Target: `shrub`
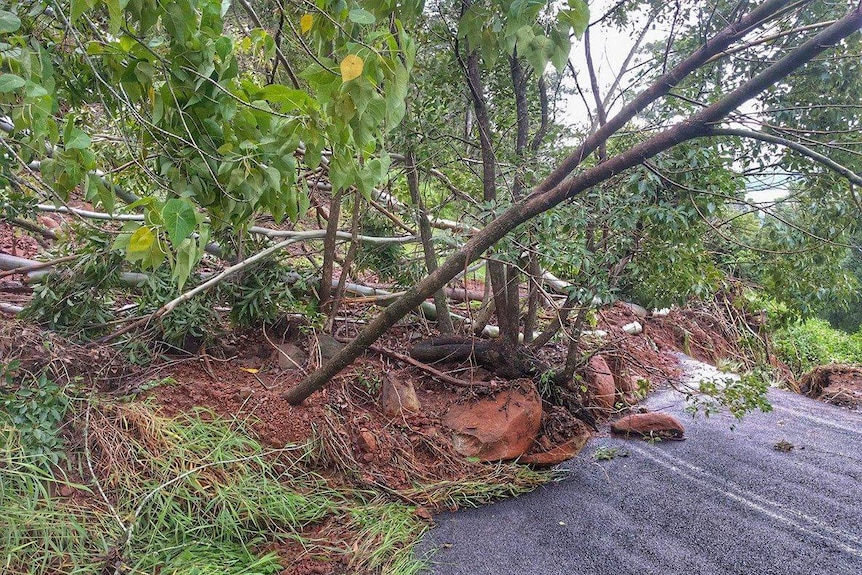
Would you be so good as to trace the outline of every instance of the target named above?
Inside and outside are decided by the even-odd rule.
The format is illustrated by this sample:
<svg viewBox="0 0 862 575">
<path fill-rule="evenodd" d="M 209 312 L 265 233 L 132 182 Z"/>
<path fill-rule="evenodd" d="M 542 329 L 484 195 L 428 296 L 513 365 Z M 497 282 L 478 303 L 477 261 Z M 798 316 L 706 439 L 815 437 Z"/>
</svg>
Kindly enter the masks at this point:
<svg viewBox="0 0 862 575">
<path fill-rule="evenodd" d="M 807 371 L 815 366 L 830 363 L 862 363 L 862 331 L 850 334 L 832 328 L 827 321 L 820 319 L 810 319 L 804 322 L 789 326 L 777 331 L 774 335 L 775 350 L 779 357 L 798 375 Z"/>
</svg>

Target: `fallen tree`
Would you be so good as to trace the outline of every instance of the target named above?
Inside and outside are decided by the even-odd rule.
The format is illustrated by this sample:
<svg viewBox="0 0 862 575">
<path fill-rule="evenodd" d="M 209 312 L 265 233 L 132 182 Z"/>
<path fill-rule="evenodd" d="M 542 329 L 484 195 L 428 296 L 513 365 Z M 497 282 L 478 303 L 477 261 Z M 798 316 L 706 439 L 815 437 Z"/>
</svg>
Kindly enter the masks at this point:
<svg viewBox="0 0 862 575">
<path fill-rule="evenodd" d="M 688 58 L 663 76 L 593 134 L 549 176 L 528 195 L 514 204 L 475 235 L 439 267 L 388 307 L 363 329 L 353 341 L 327 363 L 296 386 L 285 393 L 284 398 L 295 404 L 301 402 L 355 360 L 390 327 L 442 287 L 459 272 L 523 223 L 623 171 L 631 168 L 683 142 L 715 135 L 716 125 L 739 106 L 780 81 L 835 44 L 858 31 L 862 24 L 862 6 L 858 5 L 841 18 L 719 100 L 667 129 L 581 173 L 572 175 L 584 160 L 648 105 L 666 94 L 686 76 L 712 58 L 723 52 L 753 28 L 786 8 L 788 2 L 773 1 L 765 3 L 721 31 Z"/>
</svg>

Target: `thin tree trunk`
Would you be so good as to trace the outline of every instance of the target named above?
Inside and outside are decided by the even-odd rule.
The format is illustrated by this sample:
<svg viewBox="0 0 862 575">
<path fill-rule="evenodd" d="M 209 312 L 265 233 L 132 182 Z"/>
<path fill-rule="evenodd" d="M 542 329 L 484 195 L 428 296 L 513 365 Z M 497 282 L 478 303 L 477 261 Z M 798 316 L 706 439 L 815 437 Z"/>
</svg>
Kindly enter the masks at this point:
<svg viewBox="0 0 862 575">
<path fill-rule="evenodd" d="M 324 313 L 328 313 L 332 306 L 332 291 L 333 271 L 336 252 L 337 234 L 340 216 L 340 210 L 343 191 L 339 190 L 334 193 L 330 202 L 330 207 L 327 222 L 326 234 L 324 241 L 323 261 L 319 291 L 320 310 Z"/>
<path fill-rule="evenodd" d="M 405 161 L 406 173 L 411 200 L 416 208 L 420 234 L 426 266 L 428 273 L 433 273 L 438 267 L 437 257 L 433 243 L 432 231 L 423 200 L 420 193 L 419 180 L 414 150 L 409 150 L 406 155 Z M 434 302 L 437 313 L 437 323 L 441 334 L 451 334 L 455 332 L 450 315 L 445 291 L 441 289 L 434 293 Z"/>
<path fill-rule="evenodd" d="M 479 134 L 482 165 L 483 199 L 487 202 L 493 202 L 497 199 L 496 176 L 496 159 L 491 136 L 491 126 L 485 99 L 478 52 L 474 50 L 468 55 L 466 67 L 467 81 L 472 98 Z M 491 282 L 501 340 L 517 344 L 517 310 L 514 315 L 509 304 L 506 267 L 499 259 L 488 259 L 487 269 Z"/>
<path fill-rule="evenodd" d="M 567 320 L 568 316 L 574 308 L 574 295 L 569 295 L 551 323 L 545 329 L 532 343 L 533 349 L 539 349 L 548 343 L 562 327 L 563 323 Z"/>
<path fill-rule="evenodd" d="M 357 190 L 354 194 L 354 203 L 351 221 L 351 241 L 350 246 L 344 260 L 337 287 L 332 299 L 331 309 L 327 326 L 328 331 L 332 331 L 339 306 L 344 296 L 346 282 L 358 247 L 359 221 L 359 216 L 363 200 L 362 196 Z"/>
<path fill-rule="evenodd" d="M 579 311 L 573 324 L 569 335 L 570 339 L 567 348 L 567 353 L 564 368 L 560 371 L 556 373 L 554 379 L 557 384 L 565 384 L 572 381 L 575 372 L 580 363 L 580 340 L 581 330 L 586 314 L 588 307 L 584 305 Z"/>
<path fill-rule="evenodd" d="M 664 94 L 683 77 L 751 29 L 765 21 L 786 3 L 775 0 L 767 2 L 720 32 L 704 46 L 639 96 L 616 117 L 608 122 L 562 163 L 554 173 L 528 197 L 512 206 L 470 239 L 463 247 L 452 254 L 436 271 L 408 290 L 373 319 L 340 353 L 282 396 L 291 403 L 298 404 L 350 364 L 395 323 L 433 294 L 506 235 L 526 221 L 642 162 L 685 141 L 711 136 L 713 126 L 742 104 L 789 75 L 836 43 L 858 31 L 862 24 L 862 7 L 856 7 L 845 16 L 719 100 L 686 119 L 602 163 L 566 179 L 584 158 L 587 149 L 604 141 L 625 123 L 618 120 L 620 116 L 631 118 L 648 104 Z"/>
<path fill-rule="evenodd" d="M 528 270 L 529 279 L 527 312 L 524 317 L 524 331 L 523 342 L 526 344 L 532 343 L 534 336 L 534 331 L 536 327 L 539 306 L 540 292 L 538 281 L 542 274 L 535 251 L 531 250 L 528 256 Z"/>
</svg>

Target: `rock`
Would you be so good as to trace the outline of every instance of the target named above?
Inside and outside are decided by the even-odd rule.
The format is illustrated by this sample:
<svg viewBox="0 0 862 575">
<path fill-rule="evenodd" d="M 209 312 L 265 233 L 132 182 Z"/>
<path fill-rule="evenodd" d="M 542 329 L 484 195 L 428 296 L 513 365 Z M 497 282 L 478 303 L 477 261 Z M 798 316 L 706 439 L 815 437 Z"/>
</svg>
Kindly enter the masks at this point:
<svg viewBox="0 0 862 575">
<path fill-rule="evenodd" d="M 684 434 L 684 427 L 676 418 L 669 414 L 658 412 L 647 412 L 627 415 L 615 421 L 611 425 L 612 432 L 628 436 L 633 435 L 647 437 L 670 438 L 682 438 Z"/>
<path fill-rule="evenodd" d="M 603 357 L 599 355 L 594 355 L 590 360 L 587 367 L 587 386 L 591 393 L 594 401 L 598 407 L 605 411 L 611 411 L 615 404 L 616 390 L 614 377 L 607 363 Z"/>
<path fill-rule="evenodd" d="M 57 494 L 61 497 L 67 498 L 70 497 L 76 493 L 76 489 L 68 484 L 60 484 L 57 490 Z"/>
<path fill-rule="evenodd" d="M 335 338 L 328 334 L 320 333 L 317 336 L 321 357 L 324 361 L 332 358 L 344 348 L 346 345 L 338 341 Z"/>
<path fill-rule="evenodd" d="M 583 448 L 591 437 L 591 433 L 585 424 L 578 422 L 579 425 L 576 436 L 569 440 L 542 453 L 533 453 L 522 456 L 519 460 L 520 463 L 542 466 L 556 465 L 577 455 Z"/>
<path fill-rule="evenodd" d="M 638 401 L 638 397 L 636 392 L 640 389 L 640 382 L 644 379 L 635 375 L 627 375 L 616 379 L 618 392 L 624 402 L 629 405 L 635 405 Z M 647 387 L 649 384 L 647 381 Z"/>
<path fill-rule="evenodd" d="M 637 304 L 630 302 L 621 302 L 623 306 L 627 307 L 635 316 L 642 319 L 647 318 L 649 313 L 647 309 Z"/>
<path fill-rule="evenodd" d="M 643 327 L 641 323 L 636 321 L 623 325 L 621 329 L 626 333 L 630 335 L 637 335 L 643 332 Z"/>
<path fill-rule="evenodd" d="M 378 450 L 378 444 L 376 438 L 372 432 L 367 429 L 361 429 L 357 438 L 357 444 L 362 451 L 368 453 L 376 453 Z"/>
<path fill-rule="evenodd" d="M 37 222 L 47 229 L 52 231 L 57 229 L 61 227 L 61 224 L 52 218 L 48 216 L 44 215 L 37 216 Z"/>
<path fill-rule="evenodd" d="M 386 373 L 382 379 L 379 396 L 379 405 L 384 414 L 393 417 L 403 415 L 405 411 L 414 413 L 419 411 L 421 406 L 412 383 L 410 380 L 405 381 L 397 380 Z"/>
<path fill-rule="evenodd" d="M 308 358 L 306 353 L 297 346 L 291 343 L 284 343 L 277 346 L 278 364 L 281 370 L 297 370 L 303 368 Z"/>
<path fill-rule="evenodd" d="M 453 446 L 456 452 L 466 457 L 474 457 L 486 461 L 493 461 L 513 459 L 522 455 L 531 447 L 537 436 L 541 424 L 542 414 L 541 400 L 534 387 L 525 392 L 517 389 L 502 392 L 492 399 L 483 399 L 468 405 L 456 405 L 451 407 L 442 422 L 453 431 Z"/>
</svg>

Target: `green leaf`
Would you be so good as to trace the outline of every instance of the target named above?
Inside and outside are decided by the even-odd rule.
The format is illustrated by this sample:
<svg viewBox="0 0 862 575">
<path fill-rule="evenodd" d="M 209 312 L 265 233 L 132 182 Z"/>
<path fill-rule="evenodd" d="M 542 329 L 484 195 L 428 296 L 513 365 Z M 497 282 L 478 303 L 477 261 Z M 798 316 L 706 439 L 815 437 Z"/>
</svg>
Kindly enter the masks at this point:
<svg viewBox="0 0 862 575">
<path fill-rule="evenodd" d="M 589 24 L 589 8 L 584 0 L 568 0 L 569 8 L 561 11 L 559 15 L 560 19 L 572 26 L 574 33 L 579 40 Z"/>
<path fill-rule="evenodd" d="M 174 198 L 166 202 L 162 212 L 162 217 L 171 242 L 175 246 L 179 246 L 195 229 L 197 222 L 196 214 L 194 209 L 189 201 L 185 199 Z"/>
<path fill-rule="evenodd" d="M 313 104 L 313 101 L 305 91 L 292 89 L 280 84 L 272 84 L 263 88 L 258 95 L 258 97 L 274 103 L 281 104 L 281 112 L 284 113 L 294 110 L 303 109 Z"/>
<path fill-rule="evenodd" d="M 173 271 L 173 276 L 176 280 L 178 284 L 178 289 L 182 290 L 185 283 L 189 277 L 197 259 L 197 247 L 195 243 L 190 237 L 181 242 L 177 250 L 176 259 Z"/>
<path fill-rule="evenodd" d="M 48 95 L 49 93 L 42 85 L 32 82 L 27 81 L 25 87 L 24 93 L 26 98 L 30 99 L 34 99 Z"/>
<path fill-rule="evenodd" d="M 64 134 L 65 138 L 64 146 L 66 150 L 79 149 L 83 150 L 89 148 L 91 141 L 90 137 L 86 133 L 79 129 L 73 127 Z"/>
<path fill-rule="evenodd" d="M 17 31 L 21 27 L 21 22 L 17 15 L 11 12 L 4 10 L 0 10 L 0 33 L 9 33 Z"/>
<path fill-rule="evenodd" d="M 128 250 L 129 254 L 146 254 L 152 247 L 156 240 L 155 234 L 147 227 L 143 226 L 133 233 L 129 239 Z"/>
<path fill-rule="evenodd" d="M 349 11 L 348 17 L 351 21 L 358 24 L 367 25 L 373 24 L 376 20 L 375 16 L 371 13 L 361 8 L 356 8 Z"/>
<path fill-rule="evenodd" d="M 5 93 L 13 91 L 24 86 L 26 82 L 22 77 L 9 73 L 3 73 L 0 77 L 0 93 Z"/>
</svg>

